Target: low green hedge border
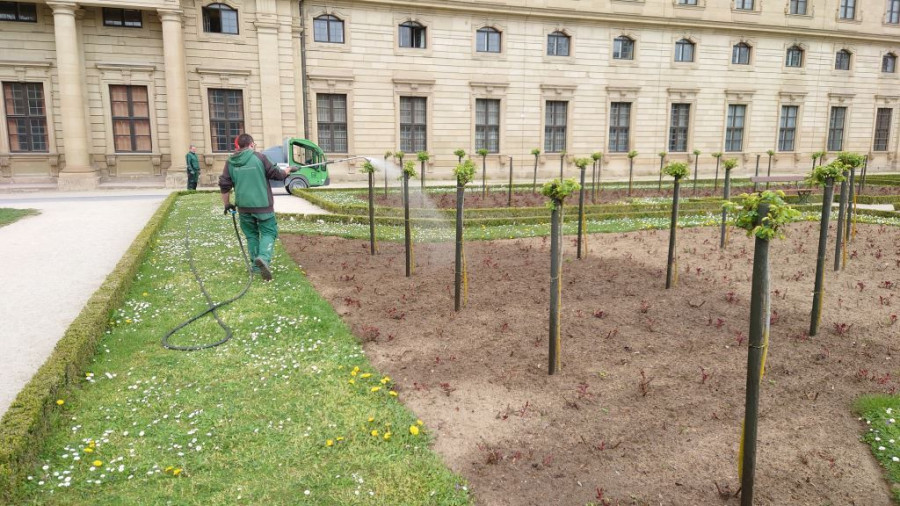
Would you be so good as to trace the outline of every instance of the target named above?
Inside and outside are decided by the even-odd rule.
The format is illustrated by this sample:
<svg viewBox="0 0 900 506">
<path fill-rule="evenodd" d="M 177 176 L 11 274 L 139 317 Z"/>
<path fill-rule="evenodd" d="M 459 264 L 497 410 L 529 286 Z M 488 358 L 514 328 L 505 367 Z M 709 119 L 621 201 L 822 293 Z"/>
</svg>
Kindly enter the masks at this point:
<svg viewBox="0 0 900 506">
<path fill-rule="evenodd" d="M 94 356 L 97 344 L 106 329 L 111 312 L 123 303 L 124 297 L 151 243 L 179 195 L 188 192 L 177 192 L 170 195 L 160 206 L 103 283 L 96 291 L 56 345 L 51 355 L 20 392 L 0 421 L 0 500 L 13 501 L 12 492 L 16 483 L 23 479 L 27 470 L 33 467 L 37 451 L 41 446 L 38 442 L 48 431 L 49 412 L 68 386 L 80 378 L 86 365 Z"/>
</svg>

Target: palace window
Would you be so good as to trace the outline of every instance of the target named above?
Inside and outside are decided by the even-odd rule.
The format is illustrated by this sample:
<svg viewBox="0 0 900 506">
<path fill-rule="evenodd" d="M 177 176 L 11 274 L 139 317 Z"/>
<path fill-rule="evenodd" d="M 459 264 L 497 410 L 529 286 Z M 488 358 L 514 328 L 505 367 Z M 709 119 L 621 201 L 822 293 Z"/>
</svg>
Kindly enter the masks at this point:
<svg viewBox="0 0 900 506">
<path fill-rule="evenodd" d="M 48 136 L 46 114 L 43 87 L 42 83 L 17 83 L 3 83 L 3 89 L 10 150 L 14 152 L 48 152 Z"/>
<path fill-rule="evenodd" d="M 151 140 L 148 93 L 146 86 L 109 85 L 115 152 L 151 152 L 152 148 Z"/>
<path fill-rule="evenodd" d="M 347 96 L 343 94 L 317 94 L 317 109 L 318 143 L 325 153 L 348 153 L 347 103 Z"/>
<path fill-rule="evenodd" d="M 314 42 L 339 43 L 344 43 L 344 22 L 338 18 L 332 15 L 322 15 L 314 19 Z"/>
<path fill-rule="evenodd" d="M 244 119 L 243 96 L 241 90 L 223 89 L 209 89 L 208 93 L 211 140 L 211 145 L 214 152 L 228 152 L 234 150 L 234 141 L 244 130 Z"/>
<path fill-rule="evenodd" d="M 239 33 L 238 26 L 238 11 L 225 4 L 219 3 L 214 3 L 202 8 L 204 32 L 211 33 L 218 33 L 235 35 Z"/>
</svg>

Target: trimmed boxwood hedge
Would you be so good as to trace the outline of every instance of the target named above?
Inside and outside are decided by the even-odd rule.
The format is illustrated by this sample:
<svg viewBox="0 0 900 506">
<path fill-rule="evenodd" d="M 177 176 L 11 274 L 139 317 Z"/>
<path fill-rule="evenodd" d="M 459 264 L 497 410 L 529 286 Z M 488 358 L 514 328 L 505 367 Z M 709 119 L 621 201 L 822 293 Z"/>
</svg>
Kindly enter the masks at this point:
<svg viewBox="0 0 900 506">
<path fill-rule="evenodd" d="M 20 392 L 0 421 L 0 502 L 12 502 L 14 485 L 24 478 L 26 472 L 34 466 L 41 440 L 47 432 L 50 411 L 56 407 L 55 401 L 63 396 L 69 386 L 81 378 L 87 364 L 94 357 L 98 341 L 106 330 L 110 314 L 124 302 L 124 297 L 148 251 L 149 245 L 170 212 L 177 197 L 185 192 L 178 192 L 170 195 L 160 206 L 103 283 L 96 291 L 56 345 L 51 355 Z"/>
</svg>

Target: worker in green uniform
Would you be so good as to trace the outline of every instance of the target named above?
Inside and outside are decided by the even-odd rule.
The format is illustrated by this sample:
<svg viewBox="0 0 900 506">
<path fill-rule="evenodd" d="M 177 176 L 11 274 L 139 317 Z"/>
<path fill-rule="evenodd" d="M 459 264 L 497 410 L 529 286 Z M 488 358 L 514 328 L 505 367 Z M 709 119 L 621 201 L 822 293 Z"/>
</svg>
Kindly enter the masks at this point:
<svg viewBox="0 0 900 506">
<path fill-rule="evenodd" d="M 199 177 L 200 169 L 199 161 L 196 152 L 196 146 L 190 145 L 189 151 L 186 156 L 187 180 L 188 178 L 187 189 L 190 190 L 196 190 Z"/>
<path fill-rule="evenodd" d="M 219 179 L 219 185 L 226 214 L 236 209 L 240 216 L 240 224 L 247 241 L 248 251 L 254 263 L 253 270 L 261 275 L 265 281 L 272 280 L 271 265 L 275 239 L 279 236 L 274 211 L 274 199 L 268 179 L 285 180 L 290 173 L 288 169 L 280 170 L 270 162 L 266 156 L 253 150 L 255 145 L 251 136 L 245 133 L 237 138 L 238 151 L 230 156 Z M 235 204 L 231 204 L 229 194 L 233 188 L 235 193 Z"/>
</svg>

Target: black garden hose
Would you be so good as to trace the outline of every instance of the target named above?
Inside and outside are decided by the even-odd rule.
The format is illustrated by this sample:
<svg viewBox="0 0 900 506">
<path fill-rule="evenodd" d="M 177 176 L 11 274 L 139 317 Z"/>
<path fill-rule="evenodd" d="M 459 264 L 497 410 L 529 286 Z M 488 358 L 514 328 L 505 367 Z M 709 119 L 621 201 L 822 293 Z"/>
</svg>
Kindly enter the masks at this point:
<svg viewBox="0 0 900 506">
<path fill-rule="evenodd" d="M 231 328 L 226 325 L 216 312 L 217 309 L 238 300 L 246 294 L 252 284 L 253 274 L 248 256 L 237 227 L 236 214 L 232 209 L 231 214 L 234 230 L 247 268 L 248 278 L 247 283 L 239 294 L 227 300 L 217 303 L 213 303 L 212 299 L 206 290 L 194 263 L 191 251 L 188 232 L 190 227 L 186 227 L 184 239 L 190 268 L 207 302 L 208 308 L 200 313 L 183 322 L 168 332 L 162 339 L 162 346 L 168 349 L 183 351 L 194 351 L 216 347 L 230 340 L 233 334 Z M 169 344 L 169 338 L 183 328 L 211 312 L 217 322 L 225 332 L 225 336 L 220 340 L 213 343 L 189 346 L 181 346 Z"/>
</svg>

